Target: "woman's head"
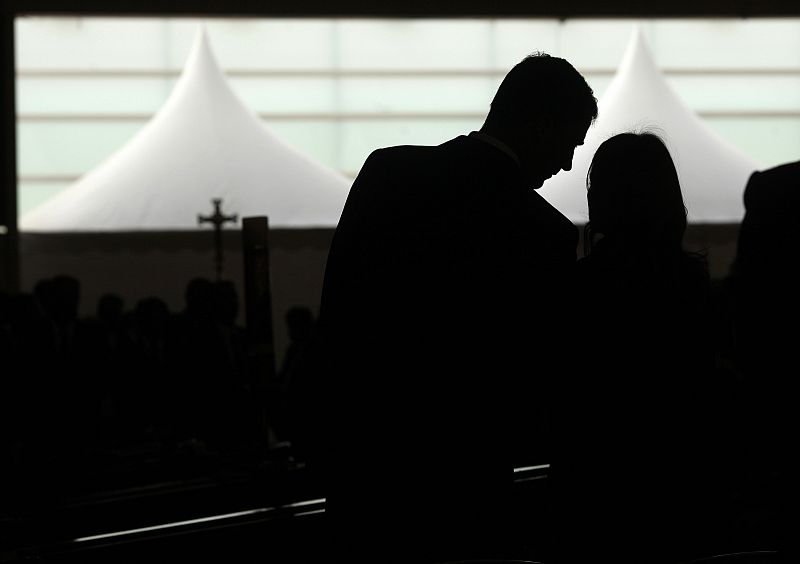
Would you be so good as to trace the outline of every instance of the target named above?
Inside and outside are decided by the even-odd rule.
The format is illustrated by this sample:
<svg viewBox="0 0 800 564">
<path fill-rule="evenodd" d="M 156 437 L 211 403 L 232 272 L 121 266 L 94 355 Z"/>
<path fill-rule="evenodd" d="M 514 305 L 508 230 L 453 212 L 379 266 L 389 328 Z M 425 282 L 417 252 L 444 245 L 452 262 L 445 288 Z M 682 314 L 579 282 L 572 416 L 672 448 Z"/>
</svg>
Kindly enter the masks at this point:
<svg viewBox="0 0 800 564">
<path fill-rule="evenodd" d="M 687 222 L 687 215 L 675 166 L 668 149 L 660 137 L 652 133 L 626 133 L 615 135 L 601 144 L 594 156 L 587 177 L 588 202 L 591 233 L 666 249 L 680 249 Z"/>
</svg>

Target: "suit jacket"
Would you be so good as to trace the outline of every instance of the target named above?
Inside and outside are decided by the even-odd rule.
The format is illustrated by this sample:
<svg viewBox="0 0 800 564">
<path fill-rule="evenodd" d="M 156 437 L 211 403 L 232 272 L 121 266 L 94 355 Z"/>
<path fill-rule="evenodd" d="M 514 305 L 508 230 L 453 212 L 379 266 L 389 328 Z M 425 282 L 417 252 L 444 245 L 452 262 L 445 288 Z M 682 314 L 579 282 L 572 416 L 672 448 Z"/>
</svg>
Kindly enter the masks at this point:
<svg viewBox="0 0 800 564">
<path fill-rule="evenodd" d="M 737 359 L 748 388 L 747 396 L 760 415 L 757 419 L 764 429 L 758 433 L 758 445 L 766 451 L 758 456 L 782 456 L 783 449 L 780 445 L 786 439 L 783 430 L 798 426 L 797 418 L 787 419 L 789 414 L 797 411 L 795 407 L 797 324 L 800 313 L 800 293 L 797 288 L 799 270 L 796 247 L 798 221 L 796 216 L 800 203 L 800 160 L 752 174 L 744 193 L 745 214 L 740 227 L 736 258 L 731 277 L 735 303 L 734 317 Z"/>
<path fill-rule="evenodd" d="M 381 521 L 377 514 L 414 524 L 412 537 L 428 543 L 465 546 L 464 538 L 479 540 L 505 516 L 512 477 L 510 413 L 521 414 L 542 397 L 554 353 L 551 336 L 564 337 L 558 329 L 558 292 L 576 259 L 577 230 L 564 216 L 524 184 L 518 164 L 500 149 L 472 137 L 462 136 L 438 146 L 402 146 L 377 150 L 369 156 L 352 187 L 330 249 L 323 287 L 320 322 L 329 355 L 330 484 L 327 503 L 331 517 L 371 514 L 370 525 Z M 387 514 L 374 505 L 379 496 Z M 369 467 L 352 463 L 356 460 L 370 461 Z M 450 535 L 443 533 L 442 523 L 449 523 Z"/>
<path fill-rule="evenodd" d="M 795 326 L 800 312 L 800 294 L 797 289 L 798 263 L 796 256 L 797 221 L 796 214 L 800 204 L 800 160 L 752 174 L 746 186 L 744 196 L 745 214 L 740 227 L 736 258 L 731 276 L 737 304 L 736 321 L 737 346 L 745 372 L 763 381 L 779 374 L 782 366 L 792 359 L 796 332 L 786 330 L 786 325 Z"/>
<path fill-rule="evenodd" d="M 782 509 L 776 528 L 780 550 L 795 556 L 800 553 L 797 531 L 800 527 L 800 520 L 793 509 L 800 503 L 800 487 L 796 484 L 800 468 L 792 455 L 800 423 L 797 413 L 797 324 L 800 317 L 800 293 L 798 286 L 797 238 L 798 234 L 797 211 L 800 207 L 800 160 L 752 174 L 744 193 L 745 214 L 740 229 L 736 260 L 732 272 L 735 306 L 734 310 L 737 360 L 743 374 L 746 400 L 742 409 L 750 413 L 746 449 L 751 459 L 758 459 L 761 467 L 773 472 L 777 469 L 779 478 L 775 498 L 768 501 Z"/>
</svg>

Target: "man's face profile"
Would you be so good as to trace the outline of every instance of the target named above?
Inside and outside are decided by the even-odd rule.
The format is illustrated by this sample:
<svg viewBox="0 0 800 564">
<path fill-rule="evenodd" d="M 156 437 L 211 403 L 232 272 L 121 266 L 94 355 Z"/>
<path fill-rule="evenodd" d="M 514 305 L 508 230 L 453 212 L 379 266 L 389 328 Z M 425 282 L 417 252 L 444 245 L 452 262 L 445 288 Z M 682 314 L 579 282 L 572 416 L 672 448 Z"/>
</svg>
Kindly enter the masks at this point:
<svg viewBox="0 0 800 564">
<path fill-rule="evenodd" d="M 521 157 L 526 178 L 531 188 L 536 189 L 540 188 L 544 182 L 562 170 L 567 171 L 571 170 L 574 152 L 577 147 L 583 145 L 589 125 L 581 123 L 566 123 L 555 124 L 550 127 L 532 128 L 531 141 L 526 148 L 526 154 Z"/>
</svg>

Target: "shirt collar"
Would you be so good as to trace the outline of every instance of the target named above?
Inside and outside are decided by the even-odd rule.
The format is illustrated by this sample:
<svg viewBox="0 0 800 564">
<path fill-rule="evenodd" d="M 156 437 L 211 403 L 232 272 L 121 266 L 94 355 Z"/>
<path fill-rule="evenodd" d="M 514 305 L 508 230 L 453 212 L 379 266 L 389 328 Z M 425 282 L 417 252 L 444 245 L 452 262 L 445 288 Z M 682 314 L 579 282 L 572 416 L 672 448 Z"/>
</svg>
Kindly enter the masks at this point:
<svg viewBox="0 0 800 564">
<path fill-rule="evenodd" d="M 472 131 L 468 136 L 479 140 L 495 147 L 511 157 L 517 165 L 522 166 L 518 156 L 507 144 L 488 134 L 480 131 Z"/>
</svg>

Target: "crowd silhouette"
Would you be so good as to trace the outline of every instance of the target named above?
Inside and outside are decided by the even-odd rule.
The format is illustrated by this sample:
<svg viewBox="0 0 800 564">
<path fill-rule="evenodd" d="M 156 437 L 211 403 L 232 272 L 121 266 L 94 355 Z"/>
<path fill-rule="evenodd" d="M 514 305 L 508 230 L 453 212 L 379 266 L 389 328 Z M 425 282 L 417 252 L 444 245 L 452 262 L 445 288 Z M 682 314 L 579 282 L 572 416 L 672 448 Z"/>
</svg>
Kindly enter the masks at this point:
<svg viewBox="0 0 800 564">
<path fill-rule="evenodd" d="M 245 330 L 236 323 L 240 302 L 233 284 L 196 278 L 187 283 L 184 309 L 173 313 L 159 297 L 144 298 L 129 309 L 118 294 L 103 295 L 90 318 L 79 318 L 80 281 L 65 274 L 40 281 L 30 293 L 0 294 L 0 354 L 4 360 L 3 464 L 16 472 L 17 480 L 41 484 L 54 466 L 71 479 L 107 459 L 138 452 L 200 457 L 247 451 L 260 443 L 258 412 L 266 404 L 273 440 L 283 441 L 325 479 L 331 562 L 431 563 L 470 558 L 542 558 L 555 562 L 676 562 L 726 549 L 778 549 L 788 559 L 796 552 L 799 469 L 791 453 L 797 431 L 794 356 L 799 305 L 794 245 L 800 162 L 754 173 L 747 185 L 736 258 L 727 277 L 712 281 L 702 249 L 684 248 L 687 217 L 677 170 L 663 139 L 653 131 L 622 132 L 601 143 L 586 178 L 589 219 L 584 232 L 585 256 L 578 258 L 578 229 L 534 191 L 549 177 L 572 167 L 572 154 L 597 116 L 596 99 L 581 75 L 565 60 L 536 53 L 512 69 L 499 88 L 483 128 L 435 147 L 390 147 L 371 153 L 353 185 L 330 250 L 318 321 L 309 307 L 294 306 L 285 317 L 291 343 L 263 398 L 257 394 Z M 513 519 L 512 467 L 549 463 L 550 496 L 542 503 L 551 527 L 546 546 L 531 547 Z"/>
<path fill-rule="evenodd" d="M 141 299 L 127 309 L 121 296 L 109 292 L 98 300 L 95 315 L 79 317 L 80 281 L 69 275 L 60 275 L 39 281 L 32 292 L 0 296 L 0 348 L 3 360 L 2 394 L 5 404 L 2 423 L 4 465 L 16 478 L 5 482 L 22 503 L 30 503 L 30 497 L 67 496 L 99 488 L 131 485 L 125 480 L 114 482 L 112 473 L 122 474 L 127 465 L 135 471 L 124 476 L 136 485 L 135 472 L 155 480 L 182 479 L 208 471 L 220 457 L 235 457 L 264 451 L 275 437 L 265 437 L 258 422 L 261 399 L 254 393 L 258 376 L 248 356 L 245 329 L 237 324 L 239 300 L 232 282 L 194 278 L 186 284 L 184 309 L 171 312 L 164 300 L 154 296 Z M 174 472 L 161 472 L 147 467 L 149 461 L 167 468 L 171 462 Z"/>
</svg>

